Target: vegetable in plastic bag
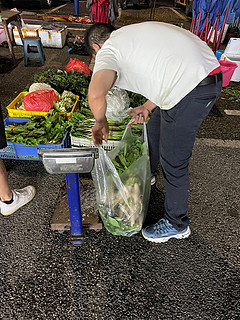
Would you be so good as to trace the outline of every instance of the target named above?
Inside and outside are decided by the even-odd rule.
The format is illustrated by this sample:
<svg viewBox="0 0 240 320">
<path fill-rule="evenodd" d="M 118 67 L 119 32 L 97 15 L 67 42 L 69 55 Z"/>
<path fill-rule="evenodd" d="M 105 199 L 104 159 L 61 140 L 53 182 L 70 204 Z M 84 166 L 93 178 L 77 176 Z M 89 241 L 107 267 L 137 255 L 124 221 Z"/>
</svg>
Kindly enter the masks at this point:
<svg viewBox="0 0 240 320">
<path fill-rule="evenodd" d="M 65 71 L 69 71 L 73 70 L 77 71 L 82 72 L 86 75 L 91 75 L 92 73 L 92 72 L 89 68 L 84 62 L 79 60 L 75 58 L 75 59 L 70 58 L 70 60 L 66 67 Z"/>
<path fill-rule="evenodd" d="M 107 119 L 109 119 L 115 121 L 122 121 L 126 118 L 128 117 L 128 116 L 127 112 L 131 109 L 129 109 L 130 102 L 129 97 L 126 91 L 117 87 L 112 87 L 108 92 L 106 96 L 107 106 L 106 115 Z"/>
<path fill-rule="evenodd" d="M 37 90 L 39 91 L 35 91 L 28 94 L 24 97 L 23 102 L 25 110 L 30 111 L 35 111 L 46 112 L 53 108 L 54 106 L 54 102 L 58 101 L 58 97 L 54 91 L 55 90 Z"/>
<path fill-rule="evenodd" d="M 57 94 L 56 95 L 60 94 L 48 84 L 44 83 L 33 83 L 29 88 L 29 93 L 36 91 L 43 90 L 55 90 L 53 91 Z"/>
<path fill-rule="evenodd" d="M 147 211 L 150 194 L 150 164 L 148 152 L 148 145 L 147 140 L 146 125 L 144 124 L 144 131 L 141 137 L 132 136 L 131 128 L 126 129 L 120 144 L 111 151 L 107 153 L 102 147 L 99 147 L 99 158 L 95 160 L 95 165 L 92 174 L 94 184 L 96 189 L 97 203 L 101 218 L 105 227 L 110 233 L 114 235 L 131 236 L 137 233 L 141 230 Z M 121 169 L 116 165 L 116 161 L 120 165 Z"/>
</svg>

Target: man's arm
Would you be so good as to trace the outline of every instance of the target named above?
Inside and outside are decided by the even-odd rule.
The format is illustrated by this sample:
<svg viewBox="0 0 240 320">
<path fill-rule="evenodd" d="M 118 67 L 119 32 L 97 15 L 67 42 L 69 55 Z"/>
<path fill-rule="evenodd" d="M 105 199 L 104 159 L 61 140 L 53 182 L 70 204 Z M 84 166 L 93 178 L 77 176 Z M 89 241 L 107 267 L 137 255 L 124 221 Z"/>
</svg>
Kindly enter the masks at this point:
<svg viewBox="0 0 240 320">
<path fill-rule="evenodd" d="M 96 72 L 93 76 L 90 83 L 88 91 L 88 100 L 90 108 L 93 113 L 96 122 L 92 130 L 92 135 L 94 144 L 97 145 L 102 144 L 103 135 L 105 140 L 107 142 L 108 130 L 107 120 L 105 115 L 107 106 L 106 99 L 106 95 L 108 91 L 113 85 L 116 79 L 116 72 L 112 70 L 105 69 Z"/>
<path fill-rule="evenodd" d="M 153 103 L 149 100 L 147 100 L 143 105 L 136 107 L 132 109 L 127 113 L 129 114 L 133 114 L 132 121 L 133 121 L 132 123 L 138 124 L 136 123 L 141 123 L 145 122 L 149 114 L 153 109 L 157 107 L 156 104 Z"/>
</svg>

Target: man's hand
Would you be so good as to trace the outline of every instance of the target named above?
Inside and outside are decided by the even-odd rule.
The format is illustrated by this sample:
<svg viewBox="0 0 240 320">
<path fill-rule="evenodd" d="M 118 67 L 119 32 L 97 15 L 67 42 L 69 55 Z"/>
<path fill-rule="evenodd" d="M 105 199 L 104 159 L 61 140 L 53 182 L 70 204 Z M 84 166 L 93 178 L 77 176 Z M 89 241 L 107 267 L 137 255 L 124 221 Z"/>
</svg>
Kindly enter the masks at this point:
<svg viewBox="0 0 240 320">
<path fill-rule="evenodd" d="M 156 105 L 149 100 L 147 100 L 143 105 L 132 109 L 128 112 L 129 116 L 131 114 L 133 114 L 132 121 L 130 125 L 129 125 L 130 127 L 132 123 L 138 124 L 136 123 L 144 123 L 149 115 L 150 111 L 152 111 L 155 107 L 156 109 Z"/>
<path fill-rule="evenodd" d="M 102 145 L 103 136 L 107 143 L 108 133 L 109 129 L 108 128 L 107 120 L 105 115 L 107 106 L 106 99 L 106 95 L 108 91 L 112 86 L 116 78 L 116 72 L 112 70 L 108 70 L 102 69 L 104 70 L 97 71 L 93 76 L 90 83 L 88 91 L 88 100 L 90 108 L 93 114 L 96 121 L 94 126 L 92 129 L 92 133 L 93 143 L 96 145 Z"/>
<path fill-rule="evenodd" d="M 96 120 L 95 124 L 92 129 L 92 136 L 94 145 L 102 145 L 103 136 L 106 143 L 107 142 L 109 129 L 106 117 L 105 118 L 103 122 L 97 122 Z"/>
</svg>

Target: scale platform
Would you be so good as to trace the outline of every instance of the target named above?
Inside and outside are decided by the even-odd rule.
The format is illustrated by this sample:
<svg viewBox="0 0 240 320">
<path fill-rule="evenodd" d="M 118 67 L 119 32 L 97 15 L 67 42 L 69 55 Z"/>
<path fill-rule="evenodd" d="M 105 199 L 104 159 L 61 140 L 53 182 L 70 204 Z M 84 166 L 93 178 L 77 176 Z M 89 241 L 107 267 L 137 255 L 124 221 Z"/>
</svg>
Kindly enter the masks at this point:
<svg viewBox="0 0 240 320">
<path fill-rule="evenodd" d="M 70 173 L 87 173 L 91 172 L 94 166 L 95 159 L 99 157 L 98 148 L 78 147 L 80 148 L 65 148 L 61 149 L 45 148 L 39 148 L 37 153 L 41 156 L 43 164 L 47 172 L 51 174 Z"/>
</svg>

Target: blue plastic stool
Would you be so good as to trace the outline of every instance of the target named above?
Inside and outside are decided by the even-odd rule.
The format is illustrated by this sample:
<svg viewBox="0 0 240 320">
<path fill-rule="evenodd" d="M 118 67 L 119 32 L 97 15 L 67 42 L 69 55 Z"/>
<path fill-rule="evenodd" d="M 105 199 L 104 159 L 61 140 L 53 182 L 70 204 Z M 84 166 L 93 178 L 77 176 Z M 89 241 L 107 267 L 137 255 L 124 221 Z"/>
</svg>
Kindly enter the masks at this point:
<svg viewBox="0 0 240 320">
<path fill-rule="evenodd" d="M 45 63 L 45 59 L 44 55 L 42 42 L 40 37 L 26 37 L 23 39 L 24 53 L 24 63 L 26 67 L 28 63 L 28 59 L 33 58 L 40 58 L 42 65 L 46 64 Z"/>
</svg>

